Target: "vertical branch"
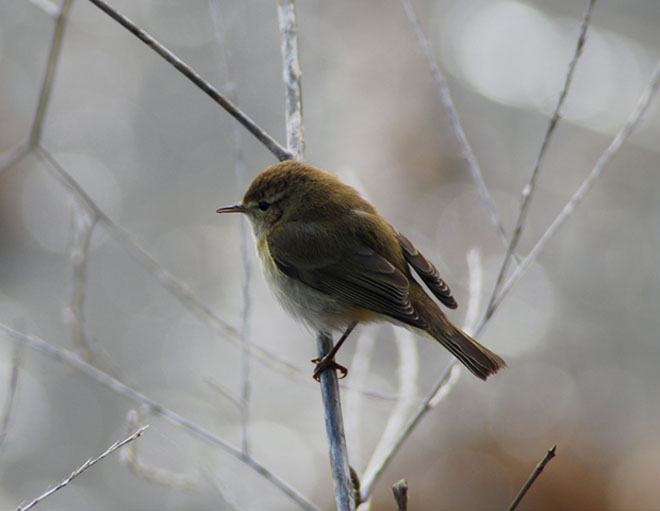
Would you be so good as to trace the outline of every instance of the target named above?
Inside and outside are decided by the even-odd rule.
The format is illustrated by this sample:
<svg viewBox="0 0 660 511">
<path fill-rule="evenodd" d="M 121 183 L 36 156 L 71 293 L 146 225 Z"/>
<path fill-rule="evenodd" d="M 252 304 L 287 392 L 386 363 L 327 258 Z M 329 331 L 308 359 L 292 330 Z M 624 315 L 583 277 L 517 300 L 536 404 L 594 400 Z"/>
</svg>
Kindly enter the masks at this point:
<svg viewBox="0 0 660 511">
<path fill-rule="evenodd" d="M 249 226 L 244 222 L 240 222 L 240 252 L 243 265 L 242 306 L 241 315 L 241 322 L 239 330 L 241 342 L 240 400 L 241 442 L 241 448 L 244 454 L 248 455 L 250 442 L 248 428 L 250 413 L 251 381 L 251 340 L 250 329 L 251 307 L 250 284 L 251 278 L 250 239 Z M 225 40 L 221 17 L 218 9 L 217 0 L 209 0 L 209 6 L 215 25 L 219 41 L 223 50 L 223 63 L 227 77 L 225 87 L 228 97 L 235 105 L 239 106 L 235 83 L 232 79 L 228 46 Z M 244 154 L 242 140 L 242 133 L 239 125 L 234 122 L 233 127 L 234 155 L 234 169 L 239 189 L 245 189 L 247 185 Z"/>
<path fill-rule="evenodd" d="M 55 31 L 52 42 L 45 76 L 41 86 L 39 101 L 31 130 L 29 141 L 30 146 L 34 147 L 39 144 L 41 136 L 41 131 L 51 93 L 54 80 L 54 74 L 60 52 L 69 9 L 73 0 L 65 0 L 58 14 Z"/>
<path fill-rule="evenodd" d="M 324 370 L 320 376 L 321 389 L 325 413 L 325 421 L 329 444 L 330 458 L 335 490 L 335 497 L 338 511 L 350 511 L 355 510 L 355 492 L 351 481 L 346 442 L 345 438 L 338 381 L 336 370 Z M 328 334 L 319 331 L 317 338 L 318 351 L 320 356 L 327 354 L 333 347 L 332 337 Z"/>
<path fill-rule="evenodd" d="M 304 142 L 301 85 L 301 71 L 298 53 L 295 0 L 278 0 L 278 15 L 282 40 L 281 44 L 283 60 L 283 76 L 286 88 L 285 107 L 287 142 L 287 150 L 298 160 L 304 160 Z M 350 511 L 355 509 L 355 493 L 351 480 L 341 406 L 338 379 L 335 370 L 326 370 L 321 373 L 320 382 L 325 414 L 326 429 L 329 443 L 330 459 L 335 491 L 336 504 L 339 511 Z M 332 335 L 320 331 L 317 336 L 318 355 L 322 357 L 332 349 L 333 345 Z"/>
<path fill-rule="evenodd" d="M 504 281 L 510 261 L 520 239 L 530 204 L 536 188 L 536 184 L 539 172 L 553 134 L 560 117 L 560 113 L 572 81 L 573 75 L 578 61 L 581 56 L 586 39 L 586 35 L 590 20 L 592 9 L 596 0 L 590 0 L 585 14 L 576 46 L 565 80 L 539 152 L 536 162 L 529 181 L 522 193 L 522 200 L 515 228 L 493 289 L 486 314 L 488 316 L 492 314 L 499 290 Z"/>
<path fill-rule="evenodd" d="M 293 155 L 294 159 L 303 160 L 304 156 L 304 139 L 301 82 L 301 68 L 299 59 L 295 5 L 294 0 L 279 0 L 278 9 L 278 14 L 280 29 L 282 35 L 281 48 L 283 60 L 283 76 L 286 90 L 285 99 L 286 132 L 287 138 L 287 148 Z"/>
</svg>

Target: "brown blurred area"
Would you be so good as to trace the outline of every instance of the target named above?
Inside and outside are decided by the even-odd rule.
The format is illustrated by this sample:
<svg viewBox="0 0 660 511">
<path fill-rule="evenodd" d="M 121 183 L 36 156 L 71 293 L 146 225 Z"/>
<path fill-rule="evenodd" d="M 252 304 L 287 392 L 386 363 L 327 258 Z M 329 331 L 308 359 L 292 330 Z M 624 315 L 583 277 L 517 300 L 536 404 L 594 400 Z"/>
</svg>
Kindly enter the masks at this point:
<svg viewBox="0 0 660 511">
<path fill-rule="evenodd" d="M 403 477 L 409 484 L 410 509 L 506 509 L 537 463 L 554 444 L 558 452 L 520 505 L 519 510 L 658 510 L 659 385 L 660 221 L 660 105 L 657 97 L 641 124 L 579 206 L 493 316 L 478 340 L 502 355 L 510 367 L 484 384 L 465 373 L 413 432 L 375 487 L 372 510 L 396 509 L 389 486 Z M 237 329 L 244 309 L 241 218 L 219 218 L 215 209 L 238 201 L 247 182 L 276 159 L 252 137 L 239 129 L 245 174 L 236 171 L 236 133 L 233 119 L 130 34 L 88 2 L 79 0 L 72 6 L 40 142 L 107 215 L 201 302 Z M 449 317 L 460 325 L 468 308 L 470 274 L 465 254 L 478 248 L 482 272 L 479 317 L 484 311 L 505 251 L 462 156 L 412 28 L 400 3 L 316 1 L 297 3 L 302 68 L 307 159 L 357 187 L 436 264 L 461 304 Z M 457 110 L 505 228 L 510 233 L 576 43 L 587 1 L 413 1 L 449 84 Z M 102 221 L 92 231 L 84 291 L 84 329 L 97 366 L 232 444 L 241 445 L 240 413 L 217 387 L 237 396 L 241 391 L 241 349 L 173 294 Z M 654 0 L 596 3 L 583 56 L 543 166 L 518 253 L 524 257 L 585 178 L 631 112 L 660 58 L 660 4 Z M 0 172 L 0 323 L 36 336 L 61 349 L 75 350 L 76 321 L 72 311 L 75 251 L 71 246 L 85 224 L 79 200 L 34 153 Z M 8 509 L 39 494 L 126 433 L 126 414 L 138 405 L 36 351 L 25 348 L 6 436 L 0 447 L 0 503 Z M 316 354 L 313 336 L 280 309 L 266 287 L 248 238 L 250 277 L 249 338 L 300 369 L 292 373 L 254 357 L 251 362 L 250 443 L 253 456 L 325 510 L 334 506 L 320 398 L 308 361 Z M 285 141 L 277 8 L 261 2 L 118 0 L 111 4 L 143 27 L 223 91 L 231 84 L 244 111 L 281 143 Z M 291 501 L 238 461 L 156 415 L 146 413 L 151 429 L 137 442 L 141 458 L 150 465 L 197 481 L 193 491 L 136 477 L 115 458 L 99 464 L 43 505 L 45 509 L 269 509 L 292 509 Z M 0 156 L 27 140 L 35 114 L 55 20 L 35 1 L 0 1 Z M 393 409 L 400 359 L 389 326 L 363 326 L 359 335 L 375 334 L 370 370 L 358 392 L 351 374 L 343 383 L 349 452 L 353 466 L 362 474 Z M 418 337 L 416 406 L 451 360 L 442 348 Z M 15 343 L 0 334 L 0 414 L 8 398 Z M 350 363 L 359 343 L 352 339 L 339 355 L 341 363 Z"/>
</svg>

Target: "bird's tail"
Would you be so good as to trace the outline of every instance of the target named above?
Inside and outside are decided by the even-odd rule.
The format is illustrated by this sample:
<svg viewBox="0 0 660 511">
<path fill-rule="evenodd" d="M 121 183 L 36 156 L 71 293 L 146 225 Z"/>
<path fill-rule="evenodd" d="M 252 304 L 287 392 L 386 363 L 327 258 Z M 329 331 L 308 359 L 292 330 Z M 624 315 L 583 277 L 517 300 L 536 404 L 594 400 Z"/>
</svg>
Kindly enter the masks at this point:
<svg viewBox="0 0 660 511">
<path fill-rule="evenodd" d="M 484 380 L 506 366 L 504 359 L 480 344 L 451 323 L 433 300 L 420 289 L 412 289 L 411 295 L 413 299 L 413 306 L 426 325 L 424 332 L 439 342 L 446 348 L 476 376 Z"/>
<path fill-rule="evenodd" d="M 484 380 L 506 366 L 505 361 L 499 356 L 480 344 L 451 323 L 439 309 L 440 317 L 434 313 L 433 323 L 427 333 L 440 343 L 446 348 L 476 376 Z"/>
</svg>

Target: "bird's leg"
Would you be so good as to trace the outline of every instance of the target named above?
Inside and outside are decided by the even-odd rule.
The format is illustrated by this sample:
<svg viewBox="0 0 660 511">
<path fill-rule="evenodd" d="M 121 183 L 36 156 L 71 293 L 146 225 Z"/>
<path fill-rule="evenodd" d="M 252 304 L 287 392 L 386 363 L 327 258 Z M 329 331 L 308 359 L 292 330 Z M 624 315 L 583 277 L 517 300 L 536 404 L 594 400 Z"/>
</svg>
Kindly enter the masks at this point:
<svg viewBox="0 0 660 511">
<path fill-rule="evenodd" d="M 320 358 L 313 359 L 312 362 L 316 364 L 313 374 L 313 376 L 316 381 L 320 381 L 320 376 L 323 371 L 327 369 L 335 369 L 340 372 L 339 379 L 344 378 L 348 372 L 347 368 L 337 363 L 334 359 L 335 355 L 357 324 L 357 321 L 353 321 L 346 329 L 340 338 L 330 351 L 327 354 Z"/>
</svg>

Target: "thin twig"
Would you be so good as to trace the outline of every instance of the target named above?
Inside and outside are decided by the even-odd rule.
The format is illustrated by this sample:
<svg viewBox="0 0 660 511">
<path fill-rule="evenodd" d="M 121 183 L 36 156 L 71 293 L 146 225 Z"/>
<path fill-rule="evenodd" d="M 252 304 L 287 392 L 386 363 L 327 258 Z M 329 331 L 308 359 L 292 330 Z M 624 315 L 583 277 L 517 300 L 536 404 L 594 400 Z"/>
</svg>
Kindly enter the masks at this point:
<svg viewBox="0 0 660 511">
<path fill-rule="evenodd" d="M 534 483 L 550 460 L 552 460 L 556 455 L 557 445 L 548 450 L 545 456 L 536 467 L 508 509 L 508 511 L 514 511 L 525 495 Z"/>
<path fill-rule="evenodd" d="M 392 488 L 398 511 L 408 511 L 408 487 L 407 482 L 403 479 L 394 484 Z"/>
<path fill-rule="evenodd" d="M 292 154 L 275 141 L 271 136 L 208 82 L 183 61 L 149 34 L 123 15 L 102 0 L 88 0 L 132 33 L 174 67 L 223 108 L 239 122 L 281 161 L 294 158 Z"/>
<path fill-rule="evenodd" d="M 320 511 L 317 507 L 297 491 L 253 458 L 245 455 L 239 450 L 224 440 L 203 428 L 115 378 L 84 361 L 73 352 L 55 347 L 40 338 L 19 332 L 0 323 L 0 332 L 12 338 L 17 340 L 59 362 L 67 365 L 118 394 L 149 408 L 152 413 L 159 415 L 197 438 L 219 447 L 237 459 L 241 461 L 289 497 L 303 509 L 310 511 Z"/>
<path fill-rule="evenodd" d="M 303 118 L 301 83 L 301 70 L 299 57 L 296 18 L 295 5 L 294 0 L 279 0 L 278 7 L 278 16 L 281 35 L 281 49 L 283 60 L 283 77 L 286 91 L 285 96 L 285 114 L 287 141 L 287 147 L 295 159 L 303 161 L 305 145 L 304 141 Z"/>
<path fill-rule="evenodd" d="M 521 236 L 531 202 L 535 192 L 538 175 L 548 147 L 560 117 L 560 113 L 569 90 L 577 63 L 582 54 L 590 21 L 591 15 L 595 0 L 589 0 L 587 10 L 584 16 L 576 46 L 564 83 L 544 137 L 535 165 L 529 180 L 522 193 L 522 201 L 514 230 L 492 292 L 487 309 L 486 315 L 492 314 L 494 305 L 501 286 L 504 281 L 512 255 L 515 251 Z"/>
<path fill-rule="evenodd" d="M 39 100 L 32 126 L 29 139 L 29 143 L 32 148 L 36 147 L 40 143 L 41 135 L 41 131 L 53 86 L 56 67 L 60 53 L 63 37 L 68 15 L 72 0 L 65 0 L 58 14 L 49 56 L 45 76 L 41 84 L 41 91 L 39 96 Z"/>
<path fill-rule="evenodd" d="M 335 490 L 335 498 L 338 511 L 355 511 L 355 494 L 351 479 L 342 415 L 338 378 L 335 370 L 324 370 L 320 376 L 321 390 L 325 413 L 325 422 L 329 445 L 331 466 Z M 320 331 L 317 337 L 318 353 L 321 358 L 333 348 L 333 341 L 331 336 Z"/>
<path fill-rule="evenodd" d="M 250 328 L 251 318 L 251 302 L 250 283 L 252 274 L 250 251 L 251 236 L 247 222 L 240 222 L 240 251 L 243 270 L 241 322 L 239 330 L 241 341 L 240 401 L 241 447 L 245 454 L 249 454 L 250 439 L 248 426 L 250 414 L 251 380 L 251 332 Z M 217 0 L 209 0 L 209 7 L 216 29 L 217 36 L 222 49 L 224 71 L 226 76 L 225 89 L 230 100 L 238 107 L 239 105 L 236 88 L 232 79 L 233 75 L 230 64 L 229 46 L 226 42 Z M 245 160 L 242 141 L 242 131 L 239 125 L 234 122 L 233 127 L 234 157 L 234 172 L 241 191 L 247 187 Z"/>
<path fill-rule="evenodd" d="M 413 8 L 409 0 L 401 0 L 407 16 L 412 25 L 419 44 L 430 68 L 433 79 L 438 89 L 443 107 L 448 117 L 450 125 L 461 148 L 461 154 L 469 168 L 476 183 L 483 203 L 505 246 L 508 244 L 508 237 L 496 211 L 496 207 L 484 181 L 482 172 L 472 149 L 463 130 L 458 114 L 452 99 L 447 80 L 440 68 L 433 51 L 431 43 L 424 33 Z"/>
<path fill-rule="evenodd" d="M 536 259 L 549 240 L 571 215 L 584 198 L 593 185 L 600 176 L 607 165 L 636 128 L 660 87 L 660 62 L 659 62 L 647 86 L 643 92 L 636 106 L 620 130 L 607 148 L 601 155 L 586 179 L 571 197 L 560 213 L 555 218 L 526 257 L 516 269 L 501 290 L 492 306 L 494 311 L 501 302 L 525 271 Z M 486 317 L 481 322 L 485 324 Z"/>
<path fill-rule="evenodd" d="M 68 477 L 57 485 L 44 493 L 25 506 L 20 505 L 16 511 L 27 511 L 43 500 L 64 487 L 85 471 L 112 453 L 126 444 L 135 440 L 140 437 L 149 426 L 145 425 L 124 439 L 116 442 L 100 455 L 98 457 L 89 459 Z"/>
</svg>

